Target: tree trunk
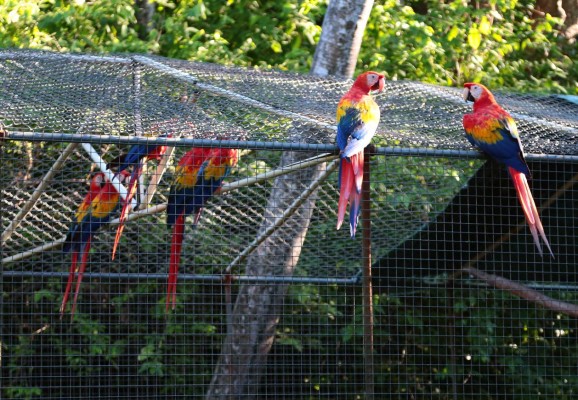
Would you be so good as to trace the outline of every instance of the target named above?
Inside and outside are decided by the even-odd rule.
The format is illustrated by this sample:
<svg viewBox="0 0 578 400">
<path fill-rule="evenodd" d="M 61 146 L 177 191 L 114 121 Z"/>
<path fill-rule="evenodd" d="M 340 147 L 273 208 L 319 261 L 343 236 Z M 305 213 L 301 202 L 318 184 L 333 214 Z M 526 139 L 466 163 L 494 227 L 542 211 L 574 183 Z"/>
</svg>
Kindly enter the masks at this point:
<svg viewBox="0 0 578 400">
<path fill-rule="evenodd" d="M 257 396 L 262 372 L 266 359 L 274 340 L 276 328 L 281 316 L 284 298 L 288 287 L 287 283 L 270 284 L 257 283 L 243 285 L 239 290 L 228 331 L 206 398 L 211 399 L 253 398 Z M 320 76 L 334 75 L 352 77 L 363 35 L 373 0 L 333 0 L 329 5 L 322 28 L 323 32 L 315 52 L 311 73 Z M 315 194 L 308 198 L 294 215 L 285 222 L 283 226 L 257 248 L 247 260 L 246 275 L 268 276 L 281 274 L 288 277 L 292 276 L 300 255 L 301 248 L 306 236 L 316 198 Z M 320 165 L 276 178 L 266 209 L 264 222 L 260 228 L 260 233 L 273 225 L 290 203 L 301 194 L 307 184 L 317 178 L 326 167 L 325 163 Z M 305 152 L 285 152 L 282 156 L 281 165 L 288 165 L 312 156 Z M 300 133 L 296 129 L 291 140 L 297 140 Z"/>
<path fill-rule="evenodd" d="M 368 18 L 373 5 L 373 0 L 355 1 L 334 0 L 329 3 L 322 26 L 322 33 L 314 55 L 311 71 L 312 75 L 325 76 L 330 75 L 351 78 L 354 72 Z"/>
<path fill-rule="evenodd" d="M 537 0 L 536 5 L 536 10 L 541 12 L 548 13 L 555 17 L 562 18 L 564 26 L 563 32 L 566 38 L 572 43 L 575 41 L 578 34 L 578 0 Z"/>
<path fill-rule="evenodd" d="M 142 40 L 147 40 L 149 34 L 152 29 L 152 20 L 154 13 L 154 7 L 153 0 L 134 0 L 135 8 L 135 14 L 138 26 L 137 30 L 139 38 Z"/>
</svg>

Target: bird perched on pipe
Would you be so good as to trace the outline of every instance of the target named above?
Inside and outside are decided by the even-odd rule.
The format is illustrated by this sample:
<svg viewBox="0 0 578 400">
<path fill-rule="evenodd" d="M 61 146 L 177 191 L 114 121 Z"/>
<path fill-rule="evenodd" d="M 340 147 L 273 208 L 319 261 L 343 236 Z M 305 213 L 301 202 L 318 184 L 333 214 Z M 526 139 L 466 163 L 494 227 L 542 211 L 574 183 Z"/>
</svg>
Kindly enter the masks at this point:
<svg viewBox="0 0 578 400">
<path fill-rule="evenodd" d="M 499 162 L 505 165 L 511 177 L 531 233 L 539 253 L 543 254 L 540 237 L 554 259 L 554 255 L 544 231 L 535 203 L 528 184 L 531 174 L 525 159 L 523 148 L 516 124 L 511 115 L 498 104 L 490 91 L 483 85 L 476 83 L 465 83 L 463 91 L 464 100 L 473 102 L 473 112 L 463 116 L 463 125 L 468 141 Z"/>
<path fill-rule="evenodd" d="M 351 238 L 355 237 L 356 230 L 361 204 L 361 188 L 363 180 L 364 148 L 369 144 L 377 129 L 380 118 L 380 108 L 370 94 L 371 91 L 383 92 L 385 81 L 384 75 L 370 70 L 358 76 L 350 89 L 341 99 L 337 108 L 337 144 L 340 150 L 340 159 L 338 182 L 340 193 L 338 205 L 338 211 L 337 230 L 342 226 L 348 202 L 350 207 L 349 216 Z"/>
<path fill-rule="evenodd" d="M 87 263 L 91 245 L 91 240 L 95 233 L 103 224 L 107 223 L 120 204 L 120 196 L 113 184 L 107 181 L 104 173 L 99 172 L 92 177 L 89 190 L 83 201 L 79 206 L 71 225 L 63 246 L 63 252 L 72 252 L 72 259 L 68 279 L 60 309 L 61 318 L 65 310 L 75 276 L 77 277 L 71 315 L 72 319 L 74 315 L 80 286 Z M 129 172 L 123 171 L 119 176 L 121 183 L 128 177 Z M 77 270 L 79 252 L 81 256 L 80 265 Z"/>
<path fill-rule="evenodd" d="M 118 173 L 125 171 L 132 168 L 127 190 L 128 196 L 124 199 L 112 251 L 112 259 L 114 260 L 120 238 L 124 229 L 124 224 L 128 215 L 132 200 L 136 192 L 137 184 L 142 173 L 143 167 L 147 160 L 156 160 L 158 163 L 162 157 L 166 152 L 168 146 L 145 143 L 133 145 L 126 154 L 121 155 L 112 161 L 106 166 L 109 168 L 118 168 Z M 172 137 L 165 134 L 158 137 Z"/>
<path fill-rule="evenodd" d="M 170 307 L 174 309 L 176 302 L 176 289 L 184 232 L 184 223 L 187 215 L 194 214 L 193 225 L 198 223 L 203 207 L 221 186 L 223 181 L 237 164 L 238 160 L 238 150 L 226 148 L 193 148 L 181 158 L 176 168 L 174 182 L 170 189 L 167 207 L 167 225 L 172 228 L 172 232 L 166 305 L 166 311 Z"/>
</svg>

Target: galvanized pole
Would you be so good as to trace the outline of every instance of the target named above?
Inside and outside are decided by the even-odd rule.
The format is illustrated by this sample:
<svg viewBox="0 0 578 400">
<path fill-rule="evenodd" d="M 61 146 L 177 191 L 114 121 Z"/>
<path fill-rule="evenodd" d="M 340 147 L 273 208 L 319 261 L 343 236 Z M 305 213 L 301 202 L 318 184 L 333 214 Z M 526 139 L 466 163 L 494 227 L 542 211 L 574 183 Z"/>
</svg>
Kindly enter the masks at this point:
<svg viewBox="0 0 578 400">
<path fill-rule="evenodd" d="M 364 149 L 364 163 L 363 172 L 364 176 L 362 184 L 361 203 L 362 231 L 362 257 L 363 277 L 362 281 L 363 325 L 363 345 L 364 361 L 365 383 L 365 400 L 373 400 L 375 392 L 374 385 L 374 344 L 373 328 L 374 324 L 373 313 L 372 283 L 371 270 L 371 207 L 370 184 L 370 166 L 371 156 L 374 147 L 370 145 Z"/>
</svg>

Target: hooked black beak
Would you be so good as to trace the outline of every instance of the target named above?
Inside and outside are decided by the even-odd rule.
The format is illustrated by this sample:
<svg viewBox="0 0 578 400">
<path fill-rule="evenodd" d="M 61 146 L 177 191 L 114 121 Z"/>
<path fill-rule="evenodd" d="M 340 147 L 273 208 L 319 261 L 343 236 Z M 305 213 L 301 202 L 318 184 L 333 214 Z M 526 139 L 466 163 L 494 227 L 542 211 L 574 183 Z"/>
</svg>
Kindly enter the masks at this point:
<svg viewBox="0 0 578 400">
<path fill-rule="evenodd" d="M 472 95 L 469 88 L 467 87 L 466 86 L 463 90 L 462 95 L 463 98 L 467 103 L 468 101 L 475 102 L 475 98 Z"/>
</svg>

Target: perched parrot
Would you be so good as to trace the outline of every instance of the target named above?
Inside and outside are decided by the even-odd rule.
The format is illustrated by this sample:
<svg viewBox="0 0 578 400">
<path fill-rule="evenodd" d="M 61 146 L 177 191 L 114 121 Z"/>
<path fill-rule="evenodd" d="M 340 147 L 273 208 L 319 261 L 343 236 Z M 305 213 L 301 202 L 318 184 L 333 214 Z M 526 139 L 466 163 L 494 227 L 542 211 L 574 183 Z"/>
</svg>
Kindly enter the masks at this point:
<svg viewBox="0 0 578 400">
<path fill-rule="evenodd" d="M 516 124 L 508 112 L 499 105 L 490 91 L 484 85 L 473 83 L 465 83 L 463 93 L 464 100 L 473 102 L 473 113 L 464 115 L 463 124 L 467 139 L 475 146 L 506 166 L 511 177 L 528 224 L 539 253 L 543 254 L 539 238 L 542 238 L 552 257 L 554 256 L 546 236 L 532 195 L 526 178 L 531 178 L 531 174 L 526 161 Z"/>
<path fill-rule="evenodd" d="M 348 202 L 350 206 L 350 230 L 351 238 L 355 237 L 361 202 L 361 188 L 363 180 L 364 149 L 370 142 L 376 131 L 380 118 L 380 109 L 370 94 L 372 90 L 380 92 L 384 90 L 385 76 L 376 72 L 369 71 L 358 76 L 351 88 L 341 99 L 337 108 L 337 144 L 340 150 L 341 159 L 339 169 L 338 186 L 340 190 L 340 195 L 338 205 L 338 212 L 337 229 L 340 229 L 343 222 Z"/>
<path fill-rule="evenodd" d="M 159 162 L 163 155 L 166 153 L 167 147 L 163 145 L 147 144 L 137 144 L 131 147 L 128 153 L 122 155 L 109 163 L 107 168 L 113 168 L 118 165 L 118 173 L 125 171 L 132 166 L 132 171 L 127 190 L 128 196 L 124 201 L 119 220 L 112 251 L 112 259 L 114 260 L 120 238 L 124 229 L 124 223 L 126 220 L 131 203 L 131 201 L 136 193 L 137 186 L 144 164 L 148 160 L 155 160 Z M 161 135 L 158 137 L 167 137 L 167 135 Z"/>
<path fill-rule="evenodd" d="M 170 306 L 174 309 L 176 301 L 176 285 L 183 239 L 185 217 L 190 214 L 194 214 L 193 226 L 197 224 L 203 207 L 208 199 L 220 188 L 224 179 L 236 165 L 238 161 L 238 150 L 225 148 L 193 148 L 182 157 L 176 168 L 174 182 L 170 189 L 167 208 L 167 225 L 172 228 L 172 235 L 166 305 L 167 312 Z"/>
<path fill-rule="evenodd" d="M 71 315 L 74 316 L 79 289 L 86 266 L 90 249 L 92 236 L 101 226 L 110 220 L 111 216 L 119 207 L 119 195 L 117 191 L 111 183 L 107 181 L 103 173 L 99 172 L 91 180 L 89 192 L 85 197 L 78 210 L 72 223 L 63 246 L 63 252 L 67 253 L 72 250 L 72 259 L 67 283 L 60 309 L 61 317 L 62 317 L 68 300 L 75 275 L 78 273 Z M 128 176 L 128 172 L 124 171 L 120 175 L 121 182 L 125 180 Z M 78 254 L 81 253 L 81 261 L 80 266 L 77 271 Z"/>
</svg>

